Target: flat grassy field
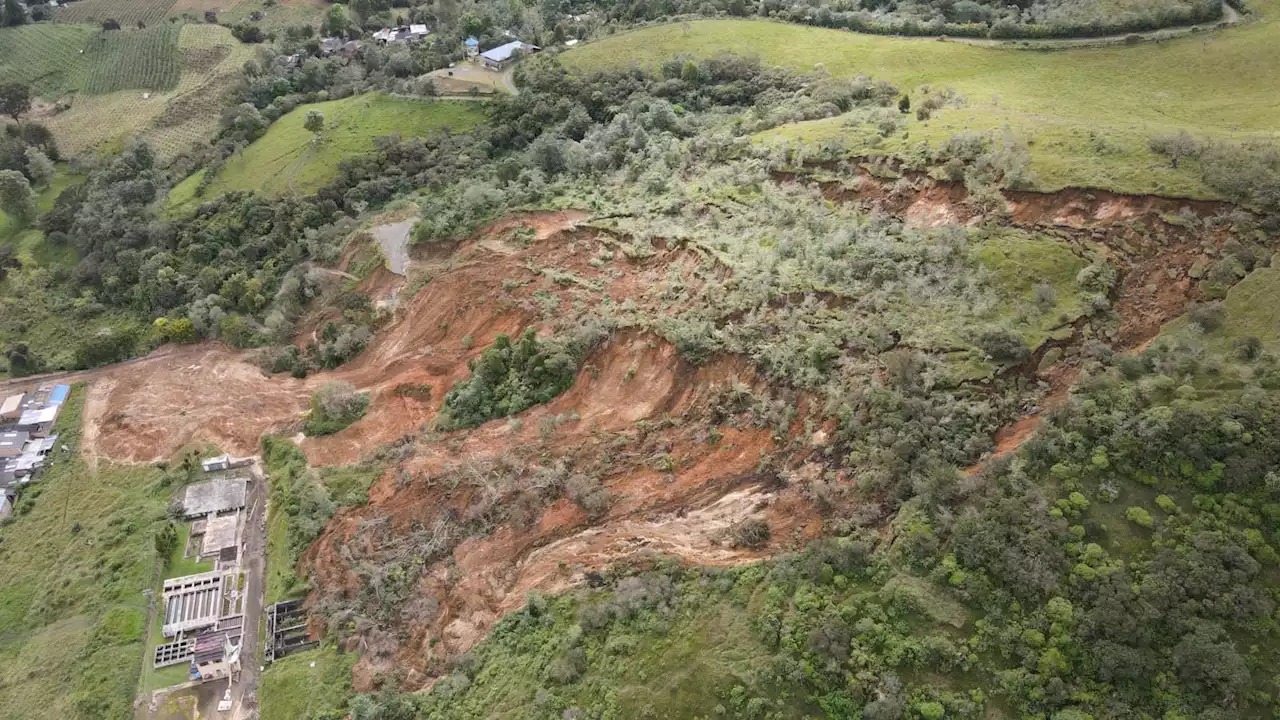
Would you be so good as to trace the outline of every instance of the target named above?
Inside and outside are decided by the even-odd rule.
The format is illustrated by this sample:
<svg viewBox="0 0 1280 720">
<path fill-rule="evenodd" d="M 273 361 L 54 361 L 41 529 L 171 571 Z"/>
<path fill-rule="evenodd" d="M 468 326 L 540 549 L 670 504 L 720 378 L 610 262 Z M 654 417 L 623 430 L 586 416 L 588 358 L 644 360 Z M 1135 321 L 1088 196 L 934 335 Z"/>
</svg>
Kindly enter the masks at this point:
<svg viewBox="0 0 1280 720">
<path fill-rule="evenodd" d="M 374 137 L 398 133 L 403 137 L 424 136 L 446 130 L 465 131 L 484 119 L 483 109 L 474 102 L 438 100 L 422 101 L 399 99 L 375 93 L 342 99 L 298 107 L 275 122 L 264 136 L 230 159 L 202 197 L 208 199 L 233 190 L 247 190 L 274 195 L 290 192 L 307 193 L 318 189 L 336 177 L 340 160 L 372 151 Z M 202 201 L 193 194 L 203 175 L 199 172 L 173 188 L 168 201 L 169 211 L 175 211 Z M 302 127 L 307 113 L 313 109 L 324 114 L 325 128 L 319 141 L 313 144 L 313 135 Z"/>
<path fill-rule="evenodd" d="M 967 99 L 962 109 L 939 111 L 927 128 L 913 119 L 902 141 L 940 140 L 961 129 L 988 131 L 1008 125 L 1031 141 L 1032 166 L 1043 189 L 1077 186 L 1101 187 L 1124 192 L 1208 196 L 1189 168 L 1175 173 L 1145 148 L 1149 136 L 1184 129 L 1197 134 L 1226 138 L 1280 138 L 1280 94 L 1275 91 L 1275 78 L 1280 77 L 1279 1 L 1263 0 L 1253 5 L 1263 17 L 1254 23 L 1156 44 L 1034 52 L 1009 46 L 989 47 L 933 39 L 884 37 L 754 20 L 707 20 L 642 28 L 580 46 L 561 55 L 566 65 L 581 70 L 637 64 L 651 69 L 677 53 L 704 57 L 723 51 L 759 56 L 763 62 L 807 71 L 820 67 L 837 76 L 866 75 L 894 83 L 906 92 L 918 92 L 924 85 L 953 88 Z M 839 119 L 782 128 L 775 136 L 806 140 L 842 135 Z M 852 152 L 866 150 L 851 142 Z"/>
<path fill-rule="evenodd" d="M 57 421 L 61 444 L 69 445 L 71 452 L 61 452 L 20 502 L 16 518 L 0 529 L 0 566 L 5 572 L 0 588 L 0 717 L 55 720 L 128 717 L 138 681 L 146 631 L 146 601 L 142 591 L 151 588 L 161 560 L 154 547 L 151 534 L 164 522 L 169 495 L 158 470 L 147 466 L 91 466 L 78 454 L 85 389 L 76 387 Z"/>
</svg>

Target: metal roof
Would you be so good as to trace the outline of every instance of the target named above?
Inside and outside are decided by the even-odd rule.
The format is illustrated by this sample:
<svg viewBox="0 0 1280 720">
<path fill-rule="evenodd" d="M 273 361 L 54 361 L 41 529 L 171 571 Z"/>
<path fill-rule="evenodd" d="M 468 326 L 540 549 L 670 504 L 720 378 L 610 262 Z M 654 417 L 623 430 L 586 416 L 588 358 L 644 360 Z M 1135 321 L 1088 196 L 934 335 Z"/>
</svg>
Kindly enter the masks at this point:
<svg viewBox="0 0 1280 720">
<path fill-rule="evenodd" d="M 67 398 L 71 388 L 67 385 L 55 385 L 49 397 L 48 403 L 54 405 L 61 405 Z"/>
<path fill-rule="evenodd" d="M 469 37 L 464 41 L 464 45 L 471 47 L 475 47 L 479 45 L 479 41 L 473 37 Z"/>
<path fill-rule="evenodd" d="M 516 51 L 537 50 L 536 46 L 530 45 L 517 40 L 497 47 L 480 54 L 482 57 L 493 62 L 503 62 L 511 58 Z"/>
<path fill-rule="evenodd" d="M 19 420 L 18 424 L 24 426 L 33 426 L 53 422 L 56 418 L 59 411 L 59 406 L 54 406 L 24 411 Z"/>
</svg>

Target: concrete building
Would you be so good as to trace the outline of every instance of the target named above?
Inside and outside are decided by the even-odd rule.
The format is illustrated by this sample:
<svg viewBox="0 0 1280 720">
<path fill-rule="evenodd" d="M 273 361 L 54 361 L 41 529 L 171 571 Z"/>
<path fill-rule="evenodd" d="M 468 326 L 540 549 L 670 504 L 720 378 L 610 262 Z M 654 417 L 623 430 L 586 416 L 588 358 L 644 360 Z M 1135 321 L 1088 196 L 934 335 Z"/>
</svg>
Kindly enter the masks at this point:
<svg viewBox="0 0 1280 720">
<path fill-rule="evenodd" d="M 164 617 L 161 633 L 166 637 L 173 637 L 177 634 L 214 626 L 222 615 L 224 572 L 214 571 L 165 580 L 163 585 Z"/>
<path fill-rule="evenodd" d="M 479 54 L 485 67 L 494 70 L 501 70 L 523 55 L 536 52 L 541 48 L 516 40 Z"/>
<path fill-rule="evenodd" d="M 202 469 L 207 473 L 222 470 L 234 469 L 248 466 L 252 464 L 253 458 L 237 458 L 228 454 L 220 456 L 204 459 L 202 462 Z"/>
<path fill-rule="evenodd" d="M 203 631 L 196 636 L 189 673 L 191 680 L 206 681 L 232 677 L 238 674 L 240 669 L 240 655 L 243 637 L 243 616 L 239 616 L 232 618 L 226 618 L 214 629 Z"/>
<path fill-rule="evenodd" d="M 217 478 L 187 486 L 181 505 L 184 515 L 188 519 L 237 510 L 245 507 L 247 492 L 247 478 Z"/>
</svg>

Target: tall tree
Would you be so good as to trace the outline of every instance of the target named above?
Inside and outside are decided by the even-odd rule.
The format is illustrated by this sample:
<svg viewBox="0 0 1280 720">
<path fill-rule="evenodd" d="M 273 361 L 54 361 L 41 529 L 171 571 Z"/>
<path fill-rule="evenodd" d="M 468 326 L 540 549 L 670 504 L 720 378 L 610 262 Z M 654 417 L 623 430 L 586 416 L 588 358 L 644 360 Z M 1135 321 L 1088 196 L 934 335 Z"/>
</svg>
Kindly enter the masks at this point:
<svg viewBox="0 0 1280 720">
<path fill-rule="evenodd" d="M 27 10 L 24 4 L 19 0 L 4 0 L 0 6 L 0 25 L 10 27 L 22 25 L 28 22 Z"/>
<path fill-rule="evenodd" d="M 32 218 L 36 210 L 36 197 L 27 178 L 21 173 L 15 170 L 0 170 L 0 209 L 7 213 L 24 222 Z"/>
<path fill-rule="evenodd" d="M 0 86 L 0 112 L 13 118 L 16 123 L 19 119 L 20 115 L 28 111 L 31 106 L 31 95 L 29 86 L 18 83 L 7 83 Z"/>
</svg>

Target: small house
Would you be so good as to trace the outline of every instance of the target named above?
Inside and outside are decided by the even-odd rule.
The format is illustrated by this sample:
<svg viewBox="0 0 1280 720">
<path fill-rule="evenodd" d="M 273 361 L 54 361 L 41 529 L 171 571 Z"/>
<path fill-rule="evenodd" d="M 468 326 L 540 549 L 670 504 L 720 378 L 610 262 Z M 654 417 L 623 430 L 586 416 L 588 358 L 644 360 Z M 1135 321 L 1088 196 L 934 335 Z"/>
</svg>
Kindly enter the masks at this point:
<svg viewBox="0 0 1280 720">
<path fill-rule="evenodd" d="M 25 430 L 33 437 L 44 437 L 50 433 L 59 413 L 60 406 L 53 405 L 38 408 L 25 410 L 21 415 L 17 423 L 18 429 Z"/>
<path fill-rule="evenodd" d="M 22 415 L 22 407 L 25 394 L 21 393 L 5 398 L 0 405 L 0 421 L 9 421 L 16 420 Z"/>
<path fill-rule="evenodd" d="M 465 52 L 467 58 L 475 58 L 479 53 L 479 41 L 474 37 L 468 37 L 464 42 Z"/>
<path fill-rule="evenodd" d="M 479 54 L 485 67 L 494 70 L 500 70 L 509 65 L 524 54 L 536 52 L 541 48 L 516 40 Z"/>
<path fill-rule="evenodd" d="M 70 386 L 66 385 L 55 385 L 50 392 L 47 402 L 48 405 L 60 405 L 64 403 L 69 395 L 70 391 Z"/>
</svg>

